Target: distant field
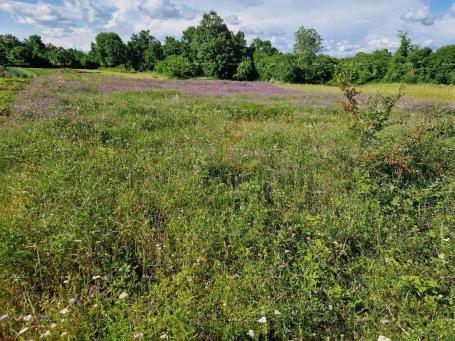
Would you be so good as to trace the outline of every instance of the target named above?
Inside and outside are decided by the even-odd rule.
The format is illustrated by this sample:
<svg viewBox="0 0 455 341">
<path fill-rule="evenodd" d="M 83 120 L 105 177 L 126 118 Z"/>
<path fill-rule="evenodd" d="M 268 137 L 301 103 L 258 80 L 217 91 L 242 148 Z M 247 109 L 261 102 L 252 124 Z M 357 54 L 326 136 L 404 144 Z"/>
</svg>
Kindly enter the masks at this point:
<svg viewBox="0 0 455 341">
<path fill-rule="evenodd" d="M 441 102 L 455 104 L 455 85 L 421 84 L 405 84 L 405 92 L 406 96 L 421 100 L 428 100 Z M 380 83 L 376 84 L 361 85 L 357 87 L 359 91 L 367 95 L 374 95 L 378 93 L 385 95 L 393 95 L 397 94 L 401 84 L 395 84 Z M 281 86 L 291 89 L 335 93 L 339 93 L 339 89 L 335 86 L 319 85 L 286 84 Z"/>
<path fill-rule="evenodd" d="M 408 95 L 418 99 L 405 101 L 388 114 L 385 103 L 360 108 L 361 121 L 340 109 L 341 94 L 335 87 L 195 80 L 188 81 L 166 80 L 152 74 L 125 74 L 113 71 L 39 70 L 31 80 L 0 79 L 7 101 L 0 125 L 0 339 L 137 340 L 321 340 L 341 338 L 355 340 L 422 340 L 455 339 L 455 111 L 446 107 L 435 110 L 431 101 L 443 101 L 454 87 L 408 86 Z M 397 84 L 362 87 L 366 92 L 396 93 Z"/>
</svg>

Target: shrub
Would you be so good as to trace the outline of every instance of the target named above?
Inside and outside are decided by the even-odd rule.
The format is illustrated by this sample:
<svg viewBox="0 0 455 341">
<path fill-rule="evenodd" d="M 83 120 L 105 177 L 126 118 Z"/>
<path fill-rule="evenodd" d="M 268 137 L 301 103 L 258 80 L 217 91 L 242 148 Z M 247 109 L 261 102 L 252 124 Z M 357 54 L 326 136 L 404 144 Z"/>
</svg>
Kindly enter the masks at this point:
<svg viewBox="0 0 455 341">
<path fill-rule="evenodd" d="M 196 75 L 195 67 L 191 63 L 188 58 L 181 56 L 177 56 L 173 55 L 168 57 L 162 61 L 158 62 L 155 68 L 155 71 L 167 75 L 171 77 L 175 77 L 181 79 L 185 79 L 193 77 Z"/>
<path fill-rule="evenodd" d="M 257 72 L 254 65 L 253 61 L 249 58 L 247 59 L 246 59 L 240 63 L 234 76 L 234 79 L 241 81 L 251 81 L 256 79 L 257 77 Z"/>
<path fill-rule="evenodd" d="M 263 53 L 259 52 L 254 54 L 256 68 L 258 72 L 260 79 L 264 81 L 275 81 L 293 83 L 297 83 L 301 78 L 301 74 L 300 70 L 297 65 L 295 56 L 291 54 L 275 54 L 271 56 L 268 56 Z"/>
</svg>

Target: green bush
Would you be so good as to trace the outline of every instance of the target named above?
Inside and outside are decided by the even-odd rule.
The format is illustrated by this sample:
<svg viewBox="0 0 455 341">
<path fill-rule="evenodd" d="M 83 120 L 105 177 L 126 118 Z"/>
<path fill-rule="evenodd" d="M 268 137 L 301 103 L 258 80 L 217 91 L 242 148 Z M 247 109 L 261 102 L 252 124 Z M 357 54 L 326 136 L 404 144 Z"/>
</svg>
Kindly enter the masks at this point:
<svg viewBox="0 0 455 341">
<path fill-rule="evenodd" d="M 269 56 L 261 52 L 257 52 L 254 56 L 255 64 L 259 75 L 259 79 L 265 81 L 274 81 L 292 83 L 297 83 L 301 78 L 301 72 L 297 65 L 297 61 L 295 55 L 291 54 L 276 54 Z"/>
<path fill-rule="evenodd" d="M 234 74 L 234 78 L 235 80 L 244 81 L 251 81 L 256 79 L 257 77 L 257 72 L 254 65 L 253 61 L 249 58 L 241 62 L 238 66 L 236 73 Z"/>
<path fill-rule="evenodd" d="M 155 68 L 155 71 L 171 77 L 182 79 L 187 79 L 195 76 L 196 74 L 195 67 L 191 63 L 187 57 L 171 55 L 162 61 L 158 62 Z"/>
</svg>

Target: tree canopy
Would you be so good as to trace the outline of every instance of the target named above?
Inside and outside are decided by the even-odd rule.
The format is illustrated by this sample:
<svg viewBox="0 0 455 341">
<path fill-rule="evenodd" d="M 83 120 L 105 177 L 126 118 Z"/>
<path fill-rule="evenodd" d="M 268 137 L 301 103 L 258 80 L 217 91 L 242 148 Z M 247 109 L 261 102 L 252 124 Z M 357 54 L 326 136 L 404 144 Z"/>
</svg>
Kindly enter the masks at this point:
<svg viewBox="0 0 455 341">
<path fill-rule="evenodd" d="M 292 52 L 280 52 L 270 41 L 255 37 L 248 46 L 243 31 L 235 32 L 230 30 L 223 19 L 214 10 L 203 15 L 198 25 L 189 27 L 183 31 L 181 38 L 166 36 L 163 43 L 147 29 L 133 34 L 126 44 L 116 32 L 102 32 L 97 35 L 90 51 L 86 52 L 45 44 L 40 36 L 33 35 L 22 41 L 10 34 L 0 35 L 0 64 L 10 66 L 91 68 L 104 67 L 119 67 L 139 71 L 156 70 L 178 78 L 186 78 L 202 76 L 221 79 L 254 80 L 312 83 L 335 83 L 338 74 L 347 71 L 352 75 L 352 82 L 359 84 L 374 82 L 431 82 L 445 84 L 455 84 L 455 45 L 445 46 L 434 52 L 428 47 L 421 48 L 413 43 L 408 33 L 399 32 L 400 45 L 395 53 L 384 49 L 370 52 L 361 52 L 349 58 L 336 58 L 321 53 L 323 47 L 322 38 L 315 29 L 302 26 L 295 32 L 295 39 Z"/>
</svg>

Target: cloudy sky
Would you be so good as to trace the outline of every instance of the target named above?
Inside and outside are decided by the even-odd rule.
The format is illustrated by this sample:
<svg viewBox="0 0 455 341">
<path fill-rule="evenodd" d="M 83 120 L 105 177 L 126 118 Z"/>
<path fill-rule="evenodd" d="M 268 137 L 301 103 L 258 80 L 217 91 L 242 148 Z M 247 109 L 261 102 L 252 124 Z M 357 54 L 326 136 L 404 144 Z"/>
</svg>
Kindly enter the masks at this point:
<svg viewBox="0 0 455 341">
<path fill-rule="evenodd" d="M 398 43 L 397 32 L 400 30 L 409 32 L 417 44 L 434 48 L 451 43 L 455 43 L 455 0 L 261 0 L 69 0 L 0 0 L 0 34 L 11 33 L 21 38 L 37 33 L 41 35 L 44 41 L 67 47 L 74 47 L 87 50 L 97 33 L 103 31 L 116 31 L 126 41 L 133 32 L 143 29 L 150 29 L 155 36 L 161 39 L 168 35 L 179 36 L 186 27 L 197 23 L 205 11 L 214 9 L 224 18 L 233 31 L 241 30 L 245 32 L 249 40 L 257 36 L 269 39 L 282 50 L 292 49 L 293 33 L 299 26 L 312 27 L 318 30 L 325 40 L 325 52 L 337 56 L 351 55 L 361 51 L 368 51 L 380 48 L 396 49 Z"/>
</svg>

